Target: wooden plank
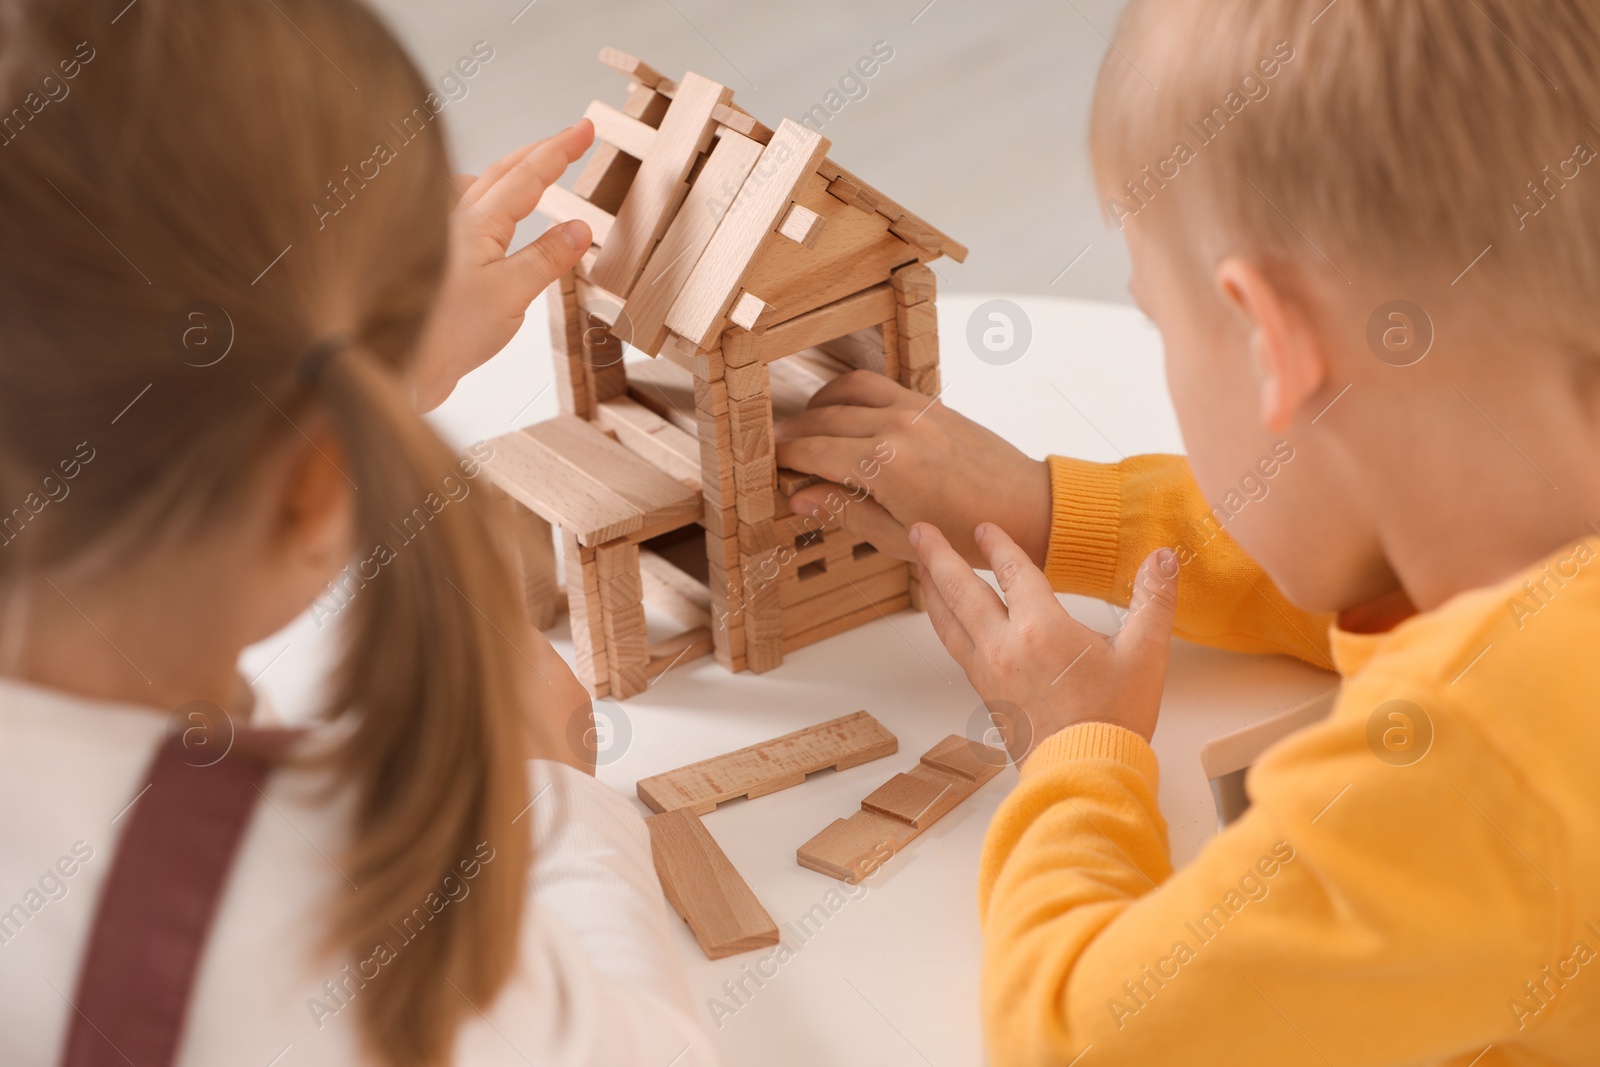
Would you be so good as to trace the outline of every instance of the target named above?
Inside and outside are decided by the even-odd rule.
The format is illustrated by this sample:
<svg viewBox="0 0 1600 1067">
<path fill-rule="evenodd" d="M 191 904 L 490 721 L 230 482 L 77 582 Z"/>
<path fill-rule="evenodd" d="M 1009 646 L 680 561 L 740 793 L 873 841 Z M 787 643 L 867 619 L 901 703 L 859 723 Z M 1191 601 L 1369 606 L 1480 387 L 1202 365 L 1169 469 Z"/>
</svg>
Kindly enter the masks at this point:
<svg viewBox="0 0 1600 1067">
<path fill-rule="evenodd" d="M 897 775 L 863 800 L 862 811 L 835 821 L 797 850 L 798 864 L 854 885 L 993 778 L 1008 763 L 1004 751 L 951 734 L 928 752 L 913 772 Z M 952 764 L 959 765 L 963 773 L 954 773 L 947 768 Z M 928 759 L 938 753 L 937 763 Z"/>
<path fill-rule="evenodd" d="M 713 960 L 779 943 L 777 926 L 696 815 L 678 809 L 646 818 L 655 866 L 665 897 L 690 928 L 705 955 Z"/>
<path fill-rule="evenodd" d="M 708 625 L 686 631 L 678 636 L 649 645 L 649 660 L 646 671 L 650 684 L 654 684 L 661 676 L 674 667 L 712 654 L 714 647 L 713 637 Z"/>
<path fill-rule="evenodd" d="M 687 191 L 685 183 L 700 152 L 708 146 L 713 128 L 712 109 L 732 97 L 730 89 L 691 72 L 685 75 L 642 163 L 612 228 L 610 240 L 603 246 L 590 274 L 596 284 L 624 297 L 629 295 L 648 258 L 671 222 Z"/>
<path fill-rule="evenodd" d="M 601 101 L 592 101 L 583 115 L 594 124 L 597 140 L 611 145 L 630 156 L 642 161 L 649 156 L 658 136 L 658 131 L 638 119 L 630 117 L 614 107 Z"/>
<path fill-rule="evenodd" d="M 709 588 L 656 553 L 644 549 L 640 555 L 640 575 L 645 602 L 661 611 L 680 624 L 690 628 L 709 627 L 711 622 Z"/>
<path fill-rule="evenodd" d="M 754 293 L 741 289 L 730 307 L 728 314 L 728 322 L 752 332 L 761 333 L 769 324 L 775 309 Z"/>
<path fill-rule="evenodd" d="M 783 625 L 785 632 L 799 634 L 824 626 L 841 618 L 854 616 L 862 610 L 906 594 L 908 590 L 909 573 L 906 565 L 898 567 L 875 566 L 863 575 L 851 573 L 855 568 L 842 567 L 843 575 L 829 587 L 806 591 L 807 580 L 799 580 L 799 597 L 783 607 Z M 825 573 L 810 580 L 821 584 L 826 577 Z"/>
<path fill-rule="evenodd" d="M 649 259 L 624 309 L 629 324 L 630 342 L 651 356 L 661 352 L 670 334 L 665 322 L 673 303 L 696 268 L 726 212 L 761 155 L 762 145 L 737 133 L 725 132 L 717 141 L 707 161 L 671 223 Z"/>
<path fill-rule="evenodd" d="M 614 145 L 599 141 L 573 183 L 573 192 L 612 215 L 619 209 L 638 170 L 640 160 L 623 152 Z M 658 126 L 670 102 L 669 98 L 646 86 L 635 84 L 630 89 L 628 99 L 622 109 L 624 116 L 641 121 L 653 128 Z"/>
<path fill-rule="evenodd" d="M 524 506 L 573 535 L 586 547 L 625 537 L 641 540 L 694 522 L 702 512 L 700 495 L 641 459 L 589 423 L 570 415 L 558 415 L 553 419 L 494 440 L 495 457 L 484 465 L 493 482 Z"/>
<path fill-rule="evenodd" d="M 614 433 L 619 443 L 688 487 L 698 491 L 701 483 L 699 445 L 695 437 L 669 422 L 647 407 L 625 395 L 603 401 L 596 406 L 595 421 L 599 426 Z"/>
<path fill-rule="evenodd" d="M 558 185 L 550 185 L 543 193 L 536 210 L 558 224 L 575 219 L 588 223 L 594 244 L 603 245 L 609 236 L 614 220 L 613 216 L 566 188 Z"/>
<path fill-rule="evenodd" d="M 725 317 L 743 279 L 765 243 L 776 238 L 775 226 L 805 178 L 813 173 L 829 144 L 824 137 L 786 119 L 764 150 L 754 172 L 760 180 L 746 180 L 694 272 L 667 316 L 667 326 L 702 347 L 708 347 L 722 330 Z"/>
<path fill-rule="evenodd" d="M 786 632 L 784 639 L 784 649 L 786 654 L 842 633 L 909 607 L 910 603 L 909 595 L 899 595 L 880 603 L 874 604 L 807 630 L 799 632 Z"/>
<path fill-rule="evenodd" d="M 739 797 L 754 798 L 801 783 L 808 774 L 831 767 L 842 770 L 895 753 L 899 741 L 872 716 L 863 710 L 706 760 L 642 779 L 637 784 L 638 797 L 656 813 L 685 808 L 698 814 L 708 813 L 722 802 Z"/>
<path fill-rule="evenodd" d="M 893 290 L 888 282 L 883 282 L 827 305 L 807 312 L 771 327 L 762 334 L 734 334 L 724 337 L 722 348 L 726 364 L 732 367 L 755 361 L 770 362 L 894 319 L 896 312 Z"/>
<path fill-rule="evenodd" d="M 599 57 L 600 62 L 636 80 L 646 86 L 654 88 L 663 81 L 662 75 L 652 67 L 636 57 L 609 46 L 605 46 L 600 50 Z"/>
<path fill-rule="evenodd" d="M 866 590 L 865 581 L 896 570 L 909 577 L 910 564 L 889 555 L 876 552 L 841 567 L 829 562 L 825 571 L 804 576 L 799 574 L 800 568 L 806 565 L 797 559 L 792 568 L 786 571 L 786 580 L 782 587 L 781 600 L 785 610 L 841 589 L 850 590 L 851 581 Z M 891 581 L 882 596 L 873 596 L 870 592 L 864 601 L 859 595 L 849 609 L 852 613 L 873 603 L 889 599 L 898 593 L 906 591 L 903 585 Z M 792 626 L 790 613 L 785 611 L 785 629 L 798 632 L 831 620 L 825 618 L 817 619 L 809 625 Z"/>
</svg>

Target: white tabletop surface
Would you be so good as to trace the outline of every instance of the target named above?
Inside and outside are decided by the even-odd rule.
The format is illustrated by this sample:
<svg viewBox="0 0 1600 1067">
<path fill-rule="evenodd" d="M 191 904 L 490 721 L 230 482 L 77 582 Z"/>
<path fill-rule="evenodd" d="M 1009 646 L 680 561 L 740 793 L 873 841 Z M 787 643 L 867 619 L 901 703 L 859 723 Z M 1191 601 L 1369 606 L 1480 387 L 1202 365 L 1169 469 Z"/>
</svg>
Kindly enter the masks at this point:
<svg viewBox="0 0 1600 1067">
<path fill-rule="evenodd" d="M 730 1065 L 862 1067 L 983 1063 L 978 1007 L 979 943 L 974 880 L 985 827 L 1017 777 L 1010 767 L 855 889 L 796 865 L 795 848 L 831 822 L 858 809 L 860 799 L 949 733 L 971 733 L 979 699 L 921 614 L 905 611 L 788 655 L 782 667 L 764 675 L 730 675 L 709 658 L 673 669 L 646 692 L 621 704 L 601 701 L 596 709 L 615 731 L 598 776 L 631 798 L 637 779 L 864 708 L 900 738 L 898 754 L 843 772 L 821 772 L 794 788 L 756 800 L 731 801 L 704 818 L 706 825 L 779 925 L 791 953 L 778 964 L 775 948 L 708 962 L 684 926 L 680 943 L 698 1009 Z M 1146 319 L 1131 308 L 1034 296 L 1015 298 L 1031 324 L 1032 341 L 1021 357 L 1003 367 L 978 359 L 966 342 L 968 319 L 986 297 L 953 294 L 939 300 L 945 404 L 999 431 L 1035 457 L 1053 453 L 1107 461 L 1142 452 L 1183 450 L 1165 388 L 1159 336 Z M 1288 659 L 1231 654 L 1179 643 L 1175 647 L 1155 746 L 1162 768 L 1161 798 L 1176 864 L 1190 860 L 1214 832 L 1215 810 L 1195 753 L 1202 742 L 1297 704 L 1335 684 L 1332 676 Z M 434 418 L 442 433 L 460 446 L 547 418 L 556 412 L 542 299 L 508 350 L 467 379 Z M 309 706 L 330 650 L 331 634 L 304 619 L 246 654 L 245 669 L 285 713 Z M 1062 598 L 1076 618 L 1108 632 L 1116 623 L 1106 604 L 1079 598 Z M 564 618 L 548 636 L 570 661 L 570 635 Z"/>
</svg>

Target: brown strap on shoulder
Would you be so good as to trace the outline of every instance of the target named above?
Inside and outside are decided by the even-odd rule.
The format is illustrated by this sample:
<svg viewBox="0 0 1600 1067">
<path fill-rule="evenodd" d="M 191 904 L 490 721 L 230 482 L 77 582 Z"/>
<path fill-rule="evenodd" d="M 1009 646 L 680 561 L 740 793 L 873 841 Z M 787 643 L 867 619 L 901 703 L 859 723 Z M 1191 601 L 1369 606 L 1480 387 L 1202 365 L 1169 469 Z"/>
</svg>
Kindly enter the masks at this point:
<svg viewBox="0 0 1600 1067">
<path fill-rule="evenodd" d="M 160 745 L 147 772 L 145 787 L 129 811 L 99 902 L 80 971 L 61 1067 L 171 1067 L 176 1061 L 190 996 L 205 945 L 237 851 L 265 782 L 275 763 L 300 731 L 240 731 L 226 755 L 212 763 L 199 758 L 176 732 Z"/>
</svg>

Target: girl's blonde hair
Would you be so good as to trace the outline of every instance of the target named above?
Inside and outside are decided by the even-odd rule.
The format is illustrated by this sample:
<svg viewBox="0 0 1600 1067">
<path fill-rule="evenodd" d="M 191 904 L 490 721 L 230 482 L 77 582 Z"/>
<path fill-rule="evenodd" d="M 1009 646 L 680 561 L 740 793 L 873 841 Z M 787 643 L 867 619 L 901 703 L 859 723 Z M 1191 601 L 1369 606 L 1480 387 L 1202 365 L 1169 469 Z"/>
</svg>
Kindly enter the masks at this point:
<svg viewBox="0 0 1600 1067">
<path fill-rule="evenodd" d="M 1120 223 L 1135 215 L 1180 224 L 1208 258 L 1244 243 L 1264 255 L 1397 297 L 1492 318 L 1495 326 L 1546 336 L 1588 352 L 1595 347 L 1595 293 L 1600 292 L 1600 79 L 1600 4 L 1592 0 L 1207 0 L 1132 0 L 1101 70 L 1091 127 L 1096 173 L 1109 217 Z"/>
<path fill-rule="evenodd" d="M 366 1042 L 387 1063 L 443 1062 L 464 1013 L 489 1006 L 515 964 L 531 846 L 527 829 L 526 733 L 517 651 L 505 637 L 523 623 L 479 492 L 434 511 L 459 460 L 414 411 L 403 378 L 441 280 L 452 191 L 435 96 L 384 24 L 355 0 L 142 0 L 112 21 L 116 6 L 67 0 L 13 0 L 0 5 L 0 98 L 21 109 L 0 119 L 0 299 L 7 343 L 0 365 L 0 500 L 20 501 L 86 441 L 94 456 L 71 483 L 70 497 L 44 509 L 0 549 L 0 579 L 104 568 L 199 534 L 251 491 L 256 460 L 314 414 L 328 418 L 343 444 L 339 464 L 355 489 L 358 552 L 389 544 L 393 555 L 351 601 L 328 714 L 351 725 L 333 760 L 357 792 L 351 846 L 338 865 L 358 888 L 333 903 L 329 936 L 338 962 L 369 961 L 384 944 L 393 955 L 362 989 L 346 982 Z M 470 896 L 437 912 L 420 935 L 402 944 L 398 924 L 449 891 L 465 870 L 474 873 Z M 393 527 L 425 506 L 433 516 L 421 536 L 399 545 Z"/>
</svg>

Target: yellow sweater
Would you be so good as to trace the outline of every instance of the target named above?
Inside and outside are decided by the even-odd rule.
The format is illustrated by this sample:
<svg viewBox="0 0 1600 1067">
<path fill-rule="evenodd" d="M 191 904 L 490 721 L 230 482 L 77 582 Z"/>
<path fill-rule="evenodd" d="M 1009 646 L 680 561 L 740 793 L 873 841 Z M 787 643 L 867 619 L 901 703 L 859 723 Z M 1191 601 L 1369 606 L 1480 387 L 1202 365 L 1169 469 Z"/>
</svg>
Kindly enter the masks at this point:
<svg viewBox="0 0 1600 1067">
<path fill-rule="evenodd" d="M 1289 606 L 1232 540 L 1203 522 L 1208 510 L 1180 457 L 1139 457 L 1111 467 L 1053 458 L 1054 523 L 1047 570 L 1058 589 L 1124 603 L 1134 569 L 1156 546 L 1186 544 L 1178 616 L 1181 635 L 1210 644 L 1332 658 L 1346 680 L 1331 718 L 1276 745 L 1247 776 L 1253 807 L 1181 872 L 1171 869 L 1153 751 L 1138 735 L 1106 724 L 1081 724 L 1049 738 L 1023 765 L 1020 784 L 998 811 L 985 843 L 978 896 L 985 941 L 983 1012 L 993 1065 L 1310 1065 L 1447 1064 L 1457 1067 L 1600 1064 L 1600 586 L 1600 542 L 1577 542 L 1512 582 L 1464 594 L 1381 635 L 1350 635 Z"/>
</svg>

